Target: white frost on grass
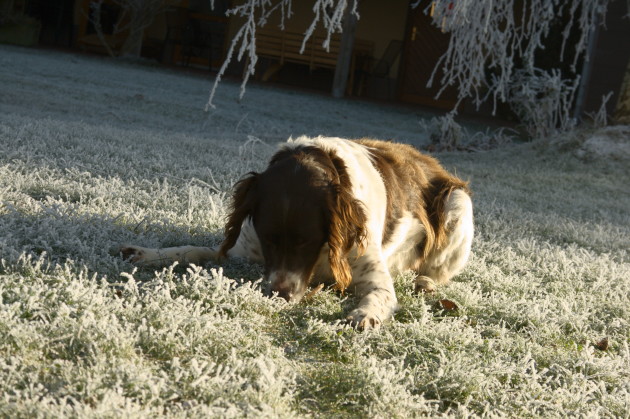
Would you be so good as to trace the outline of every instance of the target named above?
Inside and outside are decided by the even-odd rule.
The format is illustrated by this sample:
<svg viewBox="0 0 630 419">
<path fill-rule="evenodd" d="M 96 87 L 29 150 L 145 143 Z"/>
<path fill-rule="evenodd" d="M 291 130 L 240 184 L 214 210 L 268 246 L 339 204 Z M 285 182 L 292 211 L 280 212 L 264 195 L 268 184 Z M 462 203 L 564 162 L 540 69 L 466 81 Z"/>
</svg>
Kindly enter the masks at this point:
<svg viewBox="0 0 630 419">
<path fill-rule="evenodd" d="M 582 132 L 572 132 L 566 133 L 551 142 L 552 144 L 563 145 L 573 144 L 576 148 L 574 152 L 577 157 L 587 160 L 598 159 L 602 159 L 619 161 L 626 164 L 630 164 L 630 126 L 623 125 L 621 126 L 610 126 L 592 130 L 586 130 Z"/>
<path fill-rule="evenodd" d="M 208 116 L 202 112 L 207 79 L 107 60 L 0 46 L 0 417 L 249 417 L 572 416 L 625 417 L 630 411 L 630 203 L 628 166 L 620 153 L 591 159 L 575 158 L 575 150 L 610 141 L 624 148 L 627 127 L 573 132 L 575 140 L 562 147 L 560 138 L 543 145 L 515 144 L 482 153 L 443 153 L 438 158 L 472 183 L 477 233 L 470 264 L 452 285 L 426 297 L 412 294 L 413 275 L 399 275 L 395 284 L 402 309 L 378 332 L 359 333 L 339 323 L 353 304 L 352 298 L 323 289 L 307 303 L 292 305 L 262 295 L 260 267 L 239 261 L 201 268 L 176 266 L 157 272 L 137 269 L 109 254 L 109 248 L 124 241 L 146 246 L 219 243 L 231 186 L 244 172 L 262 169 L 276 142 L 298 135 L 374 136 L 427 145 L 412 111 L 252 85 L 241 105 L 231 100 L 239 86 L 227 82 L 216 99 L 222 105 Z M 457 303 L 455 312 L 442 312 L 436 303 L 443 298 Z"/>
<path fill-rule="evenodd" d="M 578 153 L 578 157 L 585 157 L 591 155 L 608 159 L 617 159 L 630 162 L 630 130 L 626 125 L 625 129 L 616 128 L 603 130 L 595 135 L 589 137 L 583 144 Z M 614 134 L 621 134 L 621 136 Z"/>
</svg>

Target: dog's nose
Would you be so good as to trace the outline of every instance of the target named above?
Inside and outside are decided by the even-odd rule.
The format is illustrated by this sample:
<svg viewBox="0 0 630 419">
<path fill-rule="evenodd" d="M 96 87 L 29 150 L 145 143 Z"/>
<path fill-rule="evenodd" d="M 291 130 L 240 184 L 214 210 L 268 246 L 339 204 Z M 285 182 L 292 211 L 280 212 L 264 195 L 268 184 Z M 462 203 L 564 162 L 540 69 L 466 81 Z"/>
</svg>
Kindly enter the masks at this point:
<svg viewBox="0 0 630 419">
<path fill-rule="evenodd" d="M 276 284 L 271 289 L 273 293 L 277 293 L 277 295 L 287 301 L 291 301 L 293 299 L 295 292 L 295 288 L 293 284 L 289 284 L 285 282 Z"/>
</svg>

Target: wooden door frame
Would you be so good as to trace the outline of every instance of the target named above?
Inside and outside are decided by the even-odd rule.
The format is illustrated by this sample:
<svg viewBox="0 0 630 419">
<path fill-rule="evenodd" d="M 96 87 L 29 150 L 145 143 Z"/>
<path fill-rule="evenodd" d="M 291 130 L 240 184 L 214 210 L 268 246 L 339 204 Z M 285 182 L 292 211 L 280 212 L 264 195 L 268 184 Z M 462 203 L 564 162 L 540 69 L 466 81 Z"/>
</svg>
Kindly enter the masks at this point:
<svg viewBox="0 0 630 419">
<path fill-rule="evenodd" d="M 407 63 L 410 46 L 410 30 L 412 23 L 412 14 L 413 10 L 411 6 L 412 4 L 412 0 L 410 0 L 407 9 L 407 13 L 404 33 L 402 55 L 401 54 L 397 78 L 397 82 L 396 97 L 398 100 L 403 101 L 403 81 L 406 74 Z"/>
</svg>

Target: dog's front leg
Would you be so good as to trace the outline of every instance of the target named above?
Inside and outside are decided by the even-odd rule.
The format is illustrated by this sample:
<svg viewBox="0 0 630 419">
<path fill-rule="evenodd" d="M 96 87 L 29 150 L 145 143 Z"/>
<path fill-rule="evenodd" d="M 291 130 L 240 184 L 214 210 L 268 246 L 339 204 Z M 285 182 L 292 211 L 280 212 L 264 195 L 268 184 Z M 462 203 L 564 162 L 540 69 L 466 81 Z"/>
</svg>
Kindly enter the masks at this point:
<svg viewBox="0 0 630 419">
<path fill-rule="evenodd" d="M 358 306 L 348 315 L 347 319 L 351 324 L 359 329 L 371 329 L 380 327 L 381 324 L 392 317 L 398 306 L 392 279 L 387 269 L 386 265 L 383 261 L 371 259 L 365 255 L 353 263 L 353 279 L 351 288 L 360 299 Z"/>
<path fill-rule="evenodd" d="M 203 265 L 212 260 L 217 260 L 218 252 L 214 249 L 206 247 L 188 246 L 183 246 L 164 248 L 148 248 L 132 245 L 123 245 L 115 252 L 123 257 L 123 259 L 140 266 L 157 267 L 168 266 L 175 262 L 178 262 L 185 265 L 190 264 Z"/>
</svg>

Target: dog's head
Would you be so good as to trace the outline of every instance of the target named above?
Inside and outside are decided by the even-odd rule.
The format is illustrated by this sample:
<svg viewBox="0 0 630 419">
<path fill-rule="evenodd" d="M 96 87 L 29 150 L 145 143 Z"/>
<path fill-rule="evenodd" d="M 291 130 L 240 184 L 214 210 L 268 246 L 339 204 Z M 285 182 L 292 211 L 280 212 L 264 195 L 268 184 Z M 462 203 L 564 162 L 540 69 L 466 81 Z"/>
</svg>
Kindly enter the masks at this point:
<svg viewBox="0 0 630 419">
<path fill-rule="evenodd" d="M 353 197 L 350 179 L 344 162 L 333 153 L 314 147 L 300 147 L 280 151 L 272 159 L 267 169 L 261 173 L 250 173 L 235 186 L 232 206 L 225 232 L 225 239 L 221 247 L 221 255 L 225 254 L 236 242 L 244 220 L 250 216 L 260 241 L 265 262 L 265 277 L 270 281 L 271 291 L 290 301 L 298 301 L 304 295 L 319 259 L 327 257 L 338 289 L 343 291 L 351 283 L 351 271 L 346 256 L 353 246 L 362 249 L 366 232 L 365 213 L 360 202 Z"/>
</svg>

